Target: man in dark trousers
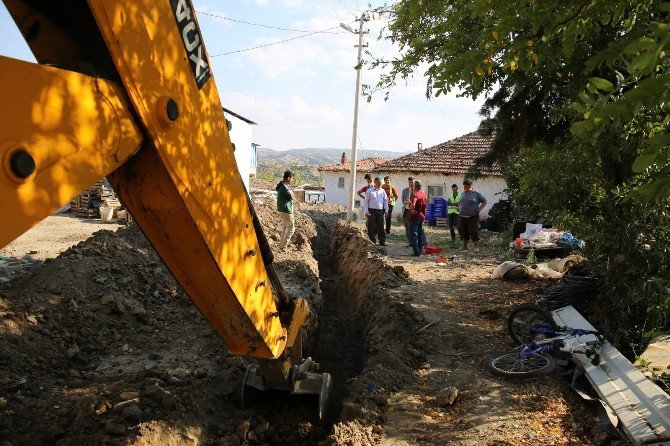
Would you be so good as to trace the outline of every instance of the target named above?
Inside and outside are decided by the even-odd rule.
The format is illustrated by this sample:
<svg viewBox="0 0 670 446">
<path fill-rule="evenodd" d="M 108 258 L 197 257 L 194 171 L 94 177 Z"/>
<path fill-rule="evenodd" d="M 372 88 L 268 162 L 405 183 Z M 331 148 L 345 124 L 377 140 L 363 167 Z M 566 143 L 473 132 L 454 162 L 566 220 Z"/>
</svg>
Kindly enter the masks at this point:
<svg viewBox="0 0 670 446">
<path fill-rule="evenodd" d="M 386 234 L 390 234 L 391 230 L 392 220 L 392 216 L 393 208 L 396 203 L 396 201 L 399 197 L 396 188 L 392 185 L 390 176 L 384 176 L 384 183 L 382 186 L 386 193 L 389 201 L 389 209 L 386 218 Z"/>
<path fill-rule="evenodd" d="M 459 205 L 459 218 L 460 232 L 462 243 L 462 250 L 468 250 L 468 240 L 472 239 L 475 252 L 479 252 L 479 237 L 478 230 L 479 214 L 487 204 L 487 201 L 483 195 L 473 189 L 471 180 L 467 179 L 463 181 L 464 189 Z"/>
<path fill-rule="evenodd" d="M 424 232 L 423 225 L 425 218 L 426 209 L 428 198 L 424 191 L 422 189 L 422 183 L 418 180 L 414 180 L 414 193 L 412 196 L 410 206 L 410 226 L 411 240 L 413 251 L 413 256 L 419 256 L 422 254 L 424 243 Z"/>
<path fill-rule="evenodd" d="M 449 226 L 451 237 L 452 243 L 456 238 L 456 233 L 455 228 L 457 228 L 459 224 L 458 215 L 459 217 L 459 204 L 462 195 L 458 191 L 458 187 L 455 183 L 451 185 L 452 193 L 447 197 L 448 205 L 448 212 Z"/>
<path fill-rule="evenodd" d="M 407 240 L 410 247 L 411 245 L 410 223 L 409 216 L 410 204 L 413 193 L 414 179 L 410 176 L 408 179 L 408 187 L 404 188 L 401 193 L 401 198 L 403 205 L 403 218 Z"/>
<path fill-rule="evenodd" d="M 388 203 L 388 199 L 385 191 L 381 186 L 381 179 L 377 177 L 374 181 L 374 187 L 367 189 L 364 202 L 364 210 L 368 223 L 367 227 L 369 239 L 375 243 L 378 236 L 380 246 L 385 246 L 386 236 L 384 225 L 386 216 L 389 210 Z"/>
</svg>

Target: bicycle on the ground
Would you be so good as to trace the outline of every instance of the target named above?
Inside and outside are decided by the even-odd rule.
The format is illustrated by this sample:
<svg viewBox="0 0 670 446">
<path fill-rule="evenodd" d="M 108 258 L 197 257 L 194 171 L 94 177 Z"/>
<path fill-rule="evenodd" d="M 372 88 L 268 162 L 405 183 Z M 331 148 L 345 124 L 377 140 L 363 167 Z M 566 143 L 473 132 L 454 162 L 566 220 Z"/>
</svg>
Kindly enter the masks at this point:
<svg viewBox="0 0 670 446">
<path fill-rule="evenodd" d="M 596 331 L 557 326 L 550 314 L 542 308 L 531 305 L 524 305 L 511 312 L 508 321 L 508 329 L 511 336 L 519 346 L 512 350 L 499 354 L 489 361 L 490 367 L 494 373 L 505 376 L 518 377 L 538 376 L 548 374 L 556 368 L 556 360 L 554 355 L 564 354 L 571 358 L 578 354 L 583 354 L 590 358 L 594 366 L 600 365 L 600 358 L 604 337 Z M 586 335 L 594 335 L 596 340 L 584 341 L 579 338 Z"/>
</svg>

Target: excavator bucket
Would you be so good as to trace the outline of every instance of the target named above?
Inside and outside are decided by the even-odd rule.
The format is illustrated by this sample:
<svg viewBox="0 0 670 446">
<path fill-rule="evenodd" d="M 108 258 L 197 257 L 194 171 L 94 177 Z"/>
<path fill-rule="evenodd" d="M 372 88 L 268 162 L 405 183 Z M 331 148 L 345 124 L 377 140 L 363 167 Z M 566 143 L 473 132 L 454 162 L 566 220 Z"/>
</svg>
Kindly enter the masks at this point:
<svg viewBox="0 0 670 446">
<path fill-rule="evenodd" d="M 317 373 L 319 364 L 308 358 L 300 365 L 294 366 L 291 375 L 290 389 L 283 389 L 293 395 L 315 395 L 318 399 L 318 416 L 320 421 L 325 420 L 329 400 L 332 388 L 332 380 L 329 373 Z M 248 365 L 244 378 L 241 395 L 241 399 L 243 407 L 250 407 L 260 398 L 262 398 L 262 392 L 274 389 L 263 376 L 263 369 L 258 364 Z"/>
</svg>

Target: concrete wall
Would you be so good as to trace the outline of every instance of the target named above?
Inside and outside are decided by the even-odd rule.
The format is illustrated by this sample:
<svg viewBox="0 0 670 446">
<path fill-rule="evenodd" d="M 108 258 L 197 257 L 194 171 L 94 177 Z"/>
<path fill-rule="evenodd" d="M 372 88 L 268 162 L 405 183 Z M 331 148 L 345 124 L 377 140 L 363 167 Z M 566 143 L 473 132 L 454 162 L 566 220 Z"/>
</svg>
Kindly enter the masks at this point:
<svg viewBox="0 0 670 446">
<path fill-rule="evenodd" d="M 350 192 L 350 172 L 346 171 L 338 172 L 325 171 L 324 173 L 325 195 L 325 201 L 329 203 L 336 203 L 347 207 L 349 203 Z M 368 172 L 357 173 L 356 190 L 358 190 L 368 183 L 364 180 L 364 175 Z M 344 178 L 344 187 L 342 188 L 338 187 L 340 177 Z M 358 195 L 355 200 L 359 200 Z M 361 201 L 361 207 L 362 205 L 362 198 Z"/>
<path fill-rule="evenodd" d="M 254 126 L 234 116 L 230 115 L 224 113 L 227 119 L 231 121 L 232 127 L 230 134 L 231 141 L 235 144 L 235 157 L 238 169 L 248 191 L 249 188 L 249 179 L 251 168 L 252 144 L 252 131 Z"/>
</svg>

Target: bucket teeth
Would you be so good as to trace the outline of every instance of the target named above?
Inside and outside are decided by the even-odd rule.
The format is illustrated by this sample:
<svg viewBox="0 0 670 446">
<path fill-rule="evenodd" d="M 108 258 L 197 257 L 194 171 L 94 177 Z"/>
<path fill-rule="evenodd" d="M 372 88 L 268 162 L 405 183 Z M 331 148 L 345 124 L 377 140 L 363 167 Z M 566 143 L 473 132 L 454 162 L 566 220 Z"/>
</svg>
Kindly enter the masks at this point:
<svg viewBox="0 0 670 446">
<path fill-rule="evenodd" d="M 318 414 L 319 420 L 323 421 L 325 417 L 329 399 L 332 389 L 332 379 L 329 373 L 318 373 L 312 370 L 318 370 L 318 363 L 313 362 L 311 358 L 307 358 L 301 365 L 293 367 L 290 386 L 279 388 L 271 386 L 264 378 L 262 374 L 261 367 L 257 365 L 248 365 L 243 382 L 241 398 L 243 407 L 249 407 L 256 401 L 262 397 L 262 392 L 269 390 L 284 390 L 293 395 L 314 395 L 318 396 Z"/>
</svg>

